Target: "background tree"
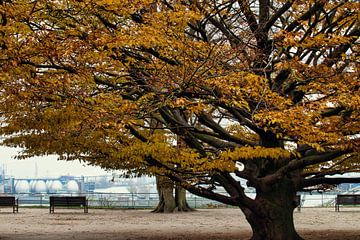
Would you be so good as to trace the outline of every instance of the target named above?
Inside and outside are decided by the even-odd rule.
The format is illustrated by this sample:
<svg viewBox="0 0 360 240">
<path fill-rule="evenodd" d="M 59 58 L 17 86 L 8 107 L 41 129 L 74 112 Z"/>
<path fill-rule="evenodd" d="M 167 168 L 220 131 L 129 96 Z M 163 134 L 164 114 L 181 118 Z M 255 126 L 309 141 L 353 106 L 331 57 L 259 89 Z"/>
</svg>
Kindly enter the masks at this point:
<svg viewBox="0 0 360 240">
<path fill-rule="evenodd" d="M 239 207 L 245 215 L 253 230 L 252 239 L 302 239 L 295 231 L 293 221 L 294 200 L 296 192 L 307 188 L 318 189 L 325 185 L 346 182 L 360 182 L 360 178 L 346 178 L 336 174 L 359 171 L 359 82 L 358 75 L 359 3 L 355 1 L 296 1 L 292 0 L 226 1 L 90 1 L 19 1 L 1 1 L 1 104 L 3 145 L 24 147 L 23 157 L 56 153 L 63 159 L 70 160 L 78 159 L 110 169 L 126 169 L 131 173 L 147 172 L 168 177 L 194 194 Z M 251 199 L 245 194 L 238 178 L 247 179 L 247 185 L 256 188 L 256 199 Z M 185 142 L 186 147 L 176 148 L 176 139 Z M 220 186 L 227 194 L 216 191 Z"/>
</svg>

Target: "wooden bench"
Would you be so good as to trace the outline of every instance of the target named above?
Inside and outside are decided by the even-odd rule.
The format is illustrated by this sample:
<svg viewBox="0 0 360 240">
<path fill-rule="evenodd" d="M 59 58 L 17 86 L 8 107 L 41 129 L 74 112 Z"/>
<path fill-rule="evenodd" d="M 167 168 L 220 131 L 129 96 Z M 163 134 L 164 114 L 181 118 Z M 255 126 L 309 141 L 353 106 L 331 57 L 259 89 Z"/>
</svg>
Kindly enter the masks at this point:
<svg viewBox="0 0 360 240">
<path fill-rule="evenodd" d="M 18 211 L 18 199 L 17 199 L 13 196 L 0 196 L 0 206 L 8 206 L 13 207 L 13 213 L 19 212 Z"/>
<path fill-rule="evenodd" d="M 360 205 L 360 195 L 358 194 L 339 194 L 341 195 L 337 195 L 335 202 L 335 211 L 339 211 L 339 206 L 342 205 Z"/>
<path fill-rule="evenodd" d="M 83 207 L 84 209 L 84 213 L 88 213 L 88 202 L 85 196 L 50 196 L 49 201 L 50 199 L 50 213 L 54 213 L 54 208 L 55 206 L 64 207 Z"/>
</svg>

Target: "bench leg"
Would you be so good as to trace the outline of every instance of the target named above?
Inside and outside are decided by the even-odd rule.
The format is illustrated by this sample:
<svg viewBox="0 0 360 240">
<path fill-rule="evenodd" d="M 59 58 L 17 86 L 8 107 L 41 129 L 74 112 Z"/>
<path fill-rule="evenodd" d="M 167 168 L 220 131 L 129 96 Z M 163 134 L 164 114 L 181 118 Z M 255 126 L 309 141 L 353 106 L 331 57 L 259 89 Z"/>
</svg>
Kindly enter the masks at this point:
<svg viewBox="0 0 360 240">
<path fill-rule="evenodd" d="M 19 200 L 18 197 L 15 201 L 15 204 L 13 206 L 13 213 L 16 213 L 14 212 L 18 213 L 18 209 L 19 205 L 18 200 Z"/>
<path fill-rule="evenodd" d="M 50 214 L 53 213 L 54 213 L 54 206 L 50 205 L 50 210 L 49 208 Z"/>
<path fill-rule="evenodd" d="M 86 198 L 84 206 L 85 208 L 84 209 L 84 213 L 88 213 L 88 201 Z"/>
</svg>

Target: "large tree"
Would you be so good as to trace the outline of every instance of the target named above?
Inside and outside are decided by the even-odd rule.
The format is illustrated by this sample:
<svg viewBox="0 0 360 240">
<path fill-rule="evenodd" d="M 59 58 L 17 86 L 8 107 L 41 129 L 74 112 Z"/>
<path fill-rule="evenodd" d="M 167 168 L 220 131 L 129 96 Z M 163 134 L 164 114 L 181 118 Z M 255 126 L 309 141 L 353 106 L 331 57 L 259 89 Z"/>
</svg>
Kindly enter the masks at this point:
<svg viewBox="0 0 360 240">
<path fill-rule="evenodd" d="M 126 169 L 131 173 L 151 173 L 167 177 L 194 194 L 239 207 L 245 215 L 253 230 L 252 240 L 275 239 L 301 239 L 294 228 L 293 217 L 296 192 L 346 182 L 360 182 L 360 178 L 347 178 L 338 174 L 360 171 L 359 150 L 359 40 L 359 1 L 287 0 L 229 1 L 157 1 L 67 0 L 47 1 L 11 0 L 1 2 L 0 57 L 1 69 L 1 131 L 6 145 L 24 147 L 23 157 L 56 153 L 66 160 L 77 159 L 109 169 Z M 256 188 L 256 199 L 248 198 L 238 178 L 247 179 L 247 185 Z M 225 195 L 216 190 L 220 187 L 225 190 Z M 177 142 L 183 142 L 183 147 L 177 147 Z"/>
</svg>

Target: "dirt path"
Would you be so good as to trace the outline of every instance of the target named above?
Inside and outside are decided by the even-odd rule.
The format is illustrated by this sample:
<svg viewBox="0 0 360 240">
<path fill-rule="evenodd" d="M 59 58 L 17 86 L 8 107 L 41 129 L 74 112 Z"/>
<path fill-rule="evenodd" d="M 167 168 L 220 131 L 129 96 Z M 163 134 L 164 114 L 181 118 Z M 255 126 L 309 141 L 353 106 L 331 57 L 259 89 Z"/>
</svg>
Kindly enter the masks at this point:
<svg viewBox="0 0 360 240">
<path fill-rule="evenodd" d="M 55 214 L 49 214 L 48 209 L 20 208 L 18 214 L 13 214 L 10 209 L 0 208 L 0 240 L 58 240 L 63 239 L 88 240 L 117 240 L 141 240 L 145 239 L 152 240 L 158 239 L 175 240 L 233 240 L 248 239 L 251 235 L 251 230 L 240 210 L 236 209 L 204 209 L 189 213 L 159 214 L 154 214 L 147 210 L 110 210 L 90 209 L 88 214 L 84 214 L 81 209 L 55 209 Z M 360 240 L 360 208 L 345 208 L 338 212 L 331 208 L 304 208 L 301 213 L 295 212 L 294 216 L 297 229 L 304 239 L 315 240 Z"/>
</svg>

